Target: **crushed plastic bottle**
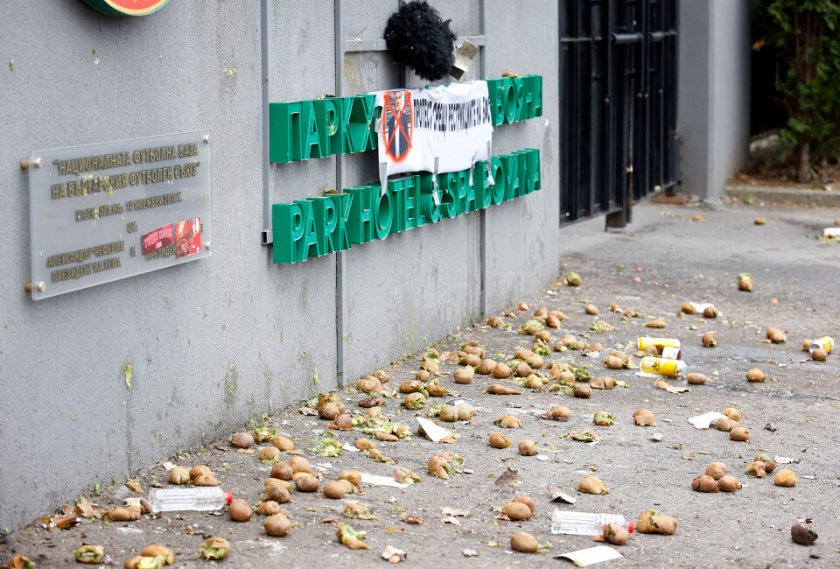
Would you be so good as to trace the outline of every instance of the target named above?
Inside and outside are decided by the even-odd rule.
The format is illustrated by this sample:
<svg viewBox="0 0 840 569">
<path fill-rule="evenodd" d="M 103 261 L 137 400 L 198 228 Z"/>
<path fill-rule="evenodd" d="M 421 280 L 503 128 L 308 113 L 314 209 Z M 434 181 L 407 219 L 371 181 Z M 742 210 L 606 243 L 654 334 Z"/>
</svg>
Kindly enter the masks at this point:
<svg viewBox="0 0 840 569">
<path fill-rule="evenodd" d="M 150 491 L 149 500 L 153 512 L 182 511 L 213 511 L 222 509 L 226 504 L 230 504 L 233 498 L 231 492 L 225 492 L 221 487 L 190 487 L 186 488 L 154 488 Z"/>
<path fill-rule="evenodd" d="M 612 523 L 617 524 L 626 529 L 629 533 L 633 533 L 635 528 L 633 520 L 627 521 L 623 515 L 617 514 L 576 512 L 563 511 L 555 509 L 552 515 L 551 534 L 589 535 L 593 536 L 602 534 L 604 526 Z"/>
</svg>

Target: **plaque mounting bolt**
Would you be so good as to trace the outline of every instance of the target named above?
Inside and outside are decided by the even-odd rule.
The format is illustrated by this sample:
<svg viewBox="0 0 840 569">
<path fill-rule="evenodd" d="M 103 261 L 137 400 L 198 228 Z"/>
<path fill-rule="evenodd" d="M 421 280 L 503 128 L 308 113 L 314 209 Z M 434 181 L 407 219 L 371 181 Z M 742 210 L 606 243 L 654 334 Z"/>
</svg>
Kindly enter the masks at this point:
<svg viewBox="0 0 840 569">
<path fill-rule="evenodd" d="M 38 281 L 37 288 L 36 286 L 38 292 L 45 292 L 46 288 L 46 283 L 42 281 L 40 281 L 39 283 Z"/>
<path fill-rule="evenodd" d="M 207 134 L 203 136 L 203 142 L 205 143 L 209 143 L 210 139 L 210 138 L 209 134 Z"/>
<path fill-rule="evenodd" d="M 30 163 L 28 159 L 22 159 L 20 162 L 20 168 L 23 170 L 28 170 L 30 166 Z"/>
<path fill-rule="evenodd" d="M 34 160 L 33 160 L 31 164 L 36 168 L 40 168 L 41 166 L 41 158 L 39 157 Z"/>
<path fill-rule="evenodd" d="M 208 241 L 205 245 L 205 250 L 210 250 L 211 248 L 211 243 Z"/>
<path fill-rule="evenodd" d="M 25 281 L 24 284 L 24 288 L 25 292 L 30 293 L 31 293 L 33 289 L 32 282 L 30 281 Z"/>
</svg>

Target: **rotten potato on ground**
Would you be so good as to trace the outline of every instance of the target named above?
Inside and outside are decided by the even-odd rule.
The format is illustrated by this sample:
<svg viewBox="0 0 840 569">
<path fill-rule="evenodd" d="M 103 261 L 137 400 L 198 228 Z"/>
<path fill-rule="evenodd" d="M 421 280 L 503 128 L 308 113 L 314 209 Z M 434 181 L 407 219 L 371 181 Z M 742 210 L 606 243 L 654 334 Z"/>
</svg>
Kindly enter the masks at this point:
<svg viewBox="0 0 840 569">
<path fill-rule="evenodd" d="M 639 533 L 669 535 L 673 535 L 677 528 L 678 523 L 676 519 L 670 516 L 664 515 L 653 509 L 644 511 L 637 520 L 636 528 Z"/>
<path fill-rule="evenodd" d="M 527 532 L 517 532 L 511 535 L 511 548 L 515 551 L 525 553 L 535 553 L 539 548 L 539 543 L 533 535 Z"/>
</svg>

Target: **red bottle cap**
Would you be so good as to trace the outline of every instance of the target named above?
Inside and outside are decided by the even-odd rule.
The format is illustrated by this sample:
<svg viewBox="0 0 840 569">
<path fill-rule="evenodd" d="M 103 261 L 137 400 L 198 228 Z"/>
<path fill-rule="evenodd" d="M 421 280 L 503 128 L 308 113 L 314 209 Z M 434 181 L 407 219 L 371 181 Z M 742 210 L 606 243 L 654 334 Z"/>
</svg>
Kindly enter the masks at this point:
<svg viewBox="0 0 840 569">
<path fill-rule="evenodd" d="M 225 491 L 225 503 L 229 505 L 232 503 L 233 497 L 232 493 L 231 491 L 227 491 L 226 493 Z"/>
<path fill-rule="evenodd" d="M 634 533 L 635 526 L 633 520 L 630 520 L 628 523 L 628 531 L 630 534 Z"/>
</svg>

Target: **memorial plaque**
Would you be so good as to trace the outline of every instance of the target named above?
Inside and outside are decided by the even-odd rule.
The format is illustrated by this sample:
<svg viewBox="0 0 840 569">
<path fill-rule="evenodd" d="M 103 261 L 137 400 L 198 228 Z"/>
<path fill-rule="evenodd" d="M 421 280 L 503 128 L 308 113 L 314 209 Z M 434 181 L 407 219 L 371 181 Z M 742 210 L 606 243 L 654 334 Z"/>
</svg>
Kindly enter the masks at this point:
<svg viewBox="0 0 840 569">
<path fill-rule="evenodd" d="M 210 256 L 211 231 L 210 140 L 208 131 L 193 132 L 32 152 L 30 156 L 29 180 L 30 198 L 32 298 L 38 300 L 106 283 Z"/>
</svg>

